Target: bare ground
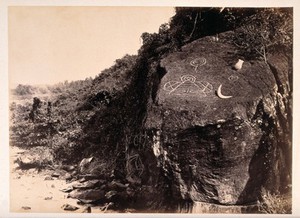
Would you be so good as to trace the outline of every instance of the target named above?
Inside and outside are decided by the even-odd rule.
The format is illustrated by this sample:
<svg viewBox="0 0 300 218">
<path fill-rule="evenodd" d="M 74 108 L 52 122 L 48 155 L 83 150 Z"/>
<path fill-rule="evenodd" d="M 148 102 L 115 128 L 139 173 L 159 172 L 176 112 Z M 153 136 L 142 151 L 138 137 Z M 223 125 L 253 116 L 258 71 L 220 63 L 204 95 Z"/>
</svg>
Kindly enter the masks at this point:
<svg viewBox="0 0 300 218">
<path fill-rule="evenodd" d="M 13 162 L 19 157 L 26 151 L 14 146 L 10 146 L 10 212 L 23 212 L 56 213 L 82 213 L 87 206 L 88 205 L 77 205 L 77 199 L 67 198 L 67 193 L 59 191 L 73 184 L 69 183 L 67 184 L 65 180 L 55 178 L 52 180 L 46 180 L 44 179 L 54 172 L 51 170 L 47 170 L 47 169 L 39 171 L 34 168 L 26 170 L 18 169 L 18 164 Z M 74 211 L 65 210 L 61 207 L 65 204 L 67 204 L 78 207 L 78 209 Z M 91 206 L 92 213 L 103 213 L 101 206 Z M 106 213 L 110 213 L 115 211 L 107 210 Z"/>
</svg>

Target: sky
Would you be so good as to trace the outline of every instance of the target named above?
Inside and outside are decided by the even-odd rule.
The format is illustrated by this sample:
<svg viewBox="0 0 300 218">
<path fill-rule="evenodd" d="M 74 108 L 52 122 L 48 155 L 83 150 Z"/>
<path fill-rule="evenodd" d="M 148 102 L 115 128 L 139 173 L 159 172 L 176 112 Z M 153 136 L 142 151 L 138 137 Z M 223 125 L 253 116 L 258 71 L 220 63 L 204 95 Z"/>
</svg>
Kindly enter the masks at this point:
<svg viewBox="0 0 300 218">
<path fill-rule="evenodd" d="M 175 14 L 174 8 L 170 7 L 127 7 L 55 6 L 10 6 L 8 9 L 8 62 L 9 82 L 12 87 L 18 84 L 53 84 L 67 80 L 69 81 L 83 79 L 96 76 L 103 70 L 112 66 L 115 60 L 122 57 L 126 54 L 136 54 L 141 45 L 141 41 L 140 37 L 143 32 L 153 33 L 158 31 L 160 25 L 169 21 L 171 17 Z"/>
</svg>

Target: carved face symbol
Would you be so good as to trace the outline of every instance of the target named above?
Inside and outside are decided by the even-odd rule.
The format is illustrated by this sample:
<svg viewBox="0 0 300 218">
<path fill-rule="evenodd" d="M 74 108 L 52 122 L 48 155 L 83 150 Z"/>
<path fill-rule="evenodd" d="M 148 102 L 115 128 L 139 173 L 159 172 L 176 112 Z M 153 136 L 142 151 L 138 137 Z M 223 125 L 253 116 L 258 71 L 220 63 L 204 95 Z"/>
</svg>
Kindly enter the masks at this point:
<svg viewBox="0 0 300 218">
<path fill-rule="evenodd" d="M 194 76 L 190 75 L 185 75 L 181 77 L 181 81 L 183 82 L 187 82 L 188 81 L 193 83 L 197 80 L 196 79 Z"/>
</svg>

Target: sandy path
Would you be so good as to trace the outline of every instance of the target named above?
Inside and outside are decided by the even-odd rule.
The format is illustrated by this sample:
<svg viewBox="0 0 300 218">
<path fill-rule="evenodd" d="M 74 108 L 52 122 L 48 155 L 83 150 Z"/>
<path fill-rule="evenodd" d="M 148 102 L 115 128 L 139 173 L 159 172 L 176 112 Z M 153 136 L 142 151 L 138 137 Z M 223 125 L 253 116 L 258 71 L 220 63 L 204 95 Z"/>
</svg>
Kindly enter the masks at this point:
<svg viewBox="0 0 300 218">
<path fill-rule="evenodd" d="M 65 180 L 56 179 L 52 180 L 45 180 L 45 177 L 51 175 L 52 171 L 46 170 L 39 172 L 35 169 L 24 170 L 16 169 L 17 165 L 14 161 L 18 156 L 22 155 L 23 150 L 16 147 L 10 147 L 10 212 L 29 212 L 52 213 L 81 213 L 86 206 L 78 205 L 76 199 L 67 198 L 67 194 L 59 190 L 63 189 L 71 185 L 70 184 L 66 184 Z M 79 209 L 75 211 L 66 211 L 61 208 L 63 204 L 69 204 L 73 206 L 79 207 Z M 103 213 L 100 209 L 100 207 L 92 207 L 92 213 Z"/>
</svg>

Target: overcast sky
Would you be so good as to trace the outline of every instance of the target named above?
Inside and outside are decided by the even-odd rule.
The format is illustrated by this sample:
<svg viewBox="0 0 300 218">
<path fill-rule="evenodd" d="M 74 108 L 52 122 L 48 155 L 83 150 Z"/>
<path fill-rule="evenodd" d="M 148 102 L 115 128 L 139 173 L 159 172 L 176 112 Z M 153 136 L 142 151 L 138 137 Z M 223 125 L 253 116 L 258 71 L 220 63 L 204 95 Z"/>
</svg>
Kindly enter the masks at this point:
<svg viewBox="0 0 300 218">
<path fill-rule="evenodd" d="M 94 77 L 104 69 L 109 67 L 113 64 L 115 59 L 123 57 L 126 54 L 136 54 L 140 46 L 140 37 L 143 32 L 157 32 L 160 25 L 167 22 L 175 13 L 173 8 L 169 7 L 101 7 L 28 7 L 9 7 L 8 15 L 9 41 L 9 77 L 11 85 L 24 84 L 51 84 L 67 80 L 73 80 L 84 79 L 87 77 Z"/>
</svg>

